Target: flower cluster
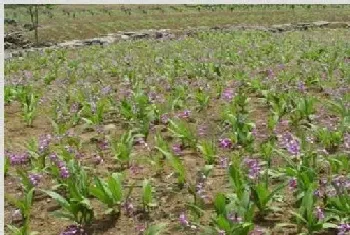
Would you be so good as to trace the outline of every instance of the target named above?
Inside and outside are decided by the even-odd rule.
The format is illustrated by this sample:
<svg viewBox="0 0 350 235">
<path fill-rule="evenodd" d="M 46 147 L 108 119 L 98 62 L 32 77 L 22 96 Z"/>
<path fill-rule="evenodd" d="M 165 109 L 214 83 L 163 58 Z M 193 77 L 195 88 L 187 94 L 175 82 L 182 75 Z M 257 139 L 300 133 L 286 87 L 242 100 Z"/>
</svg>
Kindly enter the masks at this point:
<svg viewBox="0 0 350 235">
<path fill-rule="evenodd" d="M 50 160 L 58 167 L 60 172 L 60 176 L 64 179 L 70 178 L 68 177 L 70 176 L 69 171 L 66 165 L 66 163 L 58 158 L 57 154 L 53 153 L 49 155 Z"/>
<path fill-rule="evenodd" d="M 174 145 L 173 143 L 172 149 L 173 153 L 177 156 L 180 156 L 181 155 L 182 147 L 180 143 L 175 143 Z"/>
<path fill-rule="evenodd" d="M 132 204 L 130 199 L 129 198 L 127 199 L 126 200 L 124 204 L 124 208 L 126 213 L 126 215 L 131 216 L 132 216 L 134 212 L 134 208 L 133 204 Z"/>
<path fill-rule="evenodd" d="M 162 120 L 160 120 L 162 124 L 167 124 L 169 120 L 169 118 L 168 114 L 164 113 L 166 114 L 162 114 L 160 119 Z"/>
<path fill-rule="evenodd" d="M 233 88 L 227 88 L 223 91 L 222 96 L 222 97 L 225 101 L 229 102 L 233 99 L 234 95 L 235 92 Z"/>
<path fill-rule="evenodd" d="M 87 234 L 84 230 L 81 225 L 70 225 L 66 227 L 66 229 L 59 235 L 85 235 Z"/>
<path fill-rule="evenodd" d="M 300 143 L 300 141 L 293 136 L 290 132 L 286 132 L 281 136 L 279 136 L 279 141 L 283 148 L 287 149 L 287 151 L 293 155 L 299 155 L 301 150 Z"/>
<path fill-rule="evenodd" d="M 220 157 L 219 161 L 220 165 L 221 168 L 226 169 L 227 168 L 229 163 L 228 162 L 228 158 L 226 157 Z"/>
<path fill-rule="evenodd" d="M 29 163 L 30 156 L 29 153 L 26 152 L 26 153 L 17 154 L 9 153 L 8 154 L 9 157 L 8 157 L 10 161 L 10 164 L 13 166 L 24 165 Z"/>
<path fill-rule="evenodd" d="M 180 118 L 184 119 L 188 119 L 190 117 L 191 111 L 189 110 L 184 110 L 184 111 L 179 113 L 177 116 Z"/>
<path fill-rule="evenodd" d="M 259 175 L 261 168 L 257 159 L 245 158 L 244 161 L 245 164 L 248 169 L 248 177 L 251 179 L 257 179 Z"/>
<path fill-rule="evenodd" d="M 231 140 L 229 138 L 225 138 L 223 139 L 219 139 L 219 144 L 221 148 L 229 149 L 232 148 L 233 144 Z"/>
<path fill-rule="evenodd" d="M 338 228 L 338 232 L 337 235 L 344 235 L 348 234 L 349 231 L 350 233 L 350 225 L 349 223 L 345 224 L 347 223 L 343 223 L 341 224 L 340 224 Z"/>
<path fill-rule="evenodd" d="M 34 187 L 38 186 L 38 184 L 39 184 L 42 177 L 42 175 L 38 174 L 29 174 L 29 178 L 30 182 Z"/>
<path fill-rule="evenodd" d="M 45 135 L 40 136 L 39 141 L 39 149 L 38 149 L 41 154 L 48 150 L 49 145 L 51 141 L 51 135 L 49 134 Z"/>
<path fill-rule="evenodd" d="M 315 211 L 315 215 L 318 219 L 319 220 L 324 220 L 325 218 L 324 212 L 322 208 L 318 207 L 316 207 Z"/>
</svg>

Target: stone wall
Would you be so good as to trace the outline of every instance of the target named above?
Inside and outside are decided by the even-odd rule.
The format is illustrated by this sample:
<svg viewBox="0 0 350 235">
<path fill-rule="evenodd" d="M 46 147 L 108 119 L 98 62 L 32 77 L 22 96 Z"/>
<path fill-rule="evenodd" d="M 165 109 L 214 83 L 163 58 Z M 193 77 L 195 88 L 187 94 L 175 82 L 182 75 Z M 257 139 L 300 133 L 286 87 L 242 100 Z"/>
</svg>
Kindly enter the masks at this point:
<svg viewBox="0 0 350 235">
<path fill-rule="evenodd" d="M 264 26 L 232 25 L 228 25 L 209 27 L 204 26 L 196 28 L 187 27 L 187 29 L 175 30 L 164 29 L 160 30 L 144 30 L 136 32 L 119 32 L 105 35 L 101 37 L 97 38 L 82 40 L 74 40 L 61 43 L 44 45 L 47 47 L 36 48 L 30 47 L 30 45 L 27 41 L 23 40 L 21 36 L 17 34 L 5 35 L 5 49 L 11 49 L 11 44 L 19 43 L 21 45 L 23 44 L 22 48 L 18 50 L 5 50 L 5 60 L 17 57 L 23 57 L 33 52 L 37 51 L 42 52 L 47 49 L 72 48 L 76 48 L 85 46 L 96 45 L 105 46 L 119 41 L 147 39 L 160 40 L 165 40 L 180 39 L 204 31 L 213 32 L 217 31 L 228 32 L 240 30 L 255 30 L 276 33 L 280 33 L 290 31 L 315 29 L 320 28 L 336 29 L 337 28 L 346 28 L 350 29 L 350 22 L 333 22 L 319 21 L 317 22 L 307 23 L 287 24 L 273 25 L 269 27 Z"/>
</svg>

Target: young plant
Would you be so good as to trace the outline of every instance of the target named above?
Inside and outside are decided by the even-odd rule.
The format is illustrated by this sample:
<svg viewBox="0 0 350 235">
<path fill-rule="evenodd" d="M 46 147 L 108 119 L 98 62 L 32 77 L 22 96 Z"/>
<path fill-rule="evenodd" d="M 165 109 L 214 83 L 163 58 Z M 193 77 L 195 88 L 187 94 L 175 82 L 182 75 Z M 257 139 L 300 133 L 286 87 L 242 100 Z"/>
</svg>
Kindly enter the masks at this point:
<svg viewBox="0 0 350 235">
<path fill-rule="evenodd" d="M 337 150 L 343 139 L 343 134 L 341 131 L 337 130 L 333 131 L 329 130 L 326 128 L 319 128 L 316 132 L 315 134 L 318 141 L 322 142 L 321 143 L 325 148 L 328 152 L 334 152 Z"/>
<path fill-rule="evenodd" d="M 274 189 L 270 191 L 269 186 L 264 183 L 259 183 L 256 185 L 252 185 L 250 186 L 252 194 L 252 200 L 256 206 L 258 208 L 261 215 L 265 215 L 270 209 L 269 204 L 275 195 L 286 186 L 285 184 L 281 184 Z"/>
<path fill-rule="evenodd" d="M 9 226 L 9 228 L 13 234 L 19 235 L 23 235 L 32 234 L 31 232 L 30 234 L 30 215 L 32 207 L 33 201 L 34 192 L 35 188 L 31 188 L 30 190 L 25 192 L 23 198 L 21 199 L 13 198 L 13 197 L 9 195 L 5 195 L 6 201 L 13 205 L 20 210 L 21 214 L 23 218 L 23 225 L 21 228 L 17 228 L 12 226 Z"/>
<path fill-rule="evenodd" d="M 90 224 L 94 217 L 94 211 L 92 206 L 88 198 L 90 194 L 89 191 L 90 187 L 90 183 L 88 179 L 87 175 L 85 171 L 78 163 L 72 160 L 67 163 L 68 167 L 70 176 L 62 183 L 68 192 L 66 198 L 57 193 L 53 191 L 41 190 L 55 200 L 62 207 L 60 211 L 57 211 L 53 213 L 58 217 L 76 222 L 83 225 Z"/>
<path fill-rule="evenodd" d="M 312 234 L 321 230 L 322 229 L 332 228 L 336 228 L 337 226 L 333 224 L 327 222 L 329 218 L 327 218 L 324 214 L 321 209 L 317 208 L 315 208 L 315 204 L 316 202 L 314 194 L 314 188 L 310 187 L 305 193 L 302 199 L 301 205 L 298 211 L 299 212 L 290 212 L 296 217 L 296 221 L 298 226 L 298 233 L 300 234 L 303 226 L 307 229 L 308 233 L 308 234 Z"/>
<path fill-rule="evenodd" d="M 95 176 L 94 180 L 95 184 L 91 186 L 89 190 L 90 194 L 97 198 L 100 201 L 104 204 L 107 205 L 108 209 L 105 213 L 111 213 L 113 214 L 121 211 L 121 203 L 123 195 L 123 191 L 121 178 L 121 174 L 119 173 L 114 173 L 108 178 L 107 182 L 106 182 L 98 177 Z"/>
<path fill-rule="evenodd" d="M 86 117 L 81 118 L 88 124 L 91 125 L 98 125 L 102 123 L 105 112 L 108 110 L 109 106 L 109 100 L 106 98 L 100 98 L 96 101 L 93 101 L 89 103 L 84 102 L 82 114 Z"/>
<path fill-rule="evenodd" d="M 209 104 L 210 96 L 205 93 L 204 91 L 200 90 L 198 90 L 195 95 L 196 100 L 198 104 L 197 108 L 198 112 L 199 112 L 206 109 L 207 108 Z"/>
<path fill-rule="evenodd" d="M 149 210 L 150 208 L 155 206 L 156 204 L 152 201 L 154 201 L 153 196 L 152 187 L 150 181 L 147 179 L 146 178 L 143 182 L 142 194 L 142 198 L 143 210 L 149 212 Z"/>
<path fill-rule="evenodd" d="M 22 115 L 25 122 L 28 127 L 32 127 L 33 125 L 33 121 L 35 117 L 37 109 L 38 102 L 39 100 L 38 96 L 31 92 L 26 94 L 25 95 L 21 101 L 22 109 Z"/>
<path fill-rule="evenodd" d="M 214 141 L 203 140 L 199 145 L 198 143 L 197 147 L 201 153 L 204 157 L 206 162 L 206 164 L 213 165 L 215 162 L 217 149 L 216 148 L 216 143 L 214 143 Z"/>
<path fill-rule="evenodd" d="M 114 155 L 117 160 L 122 163 L 127 163 L 125 164 L 129 165 L 131 153 L 132 151 L 134 137 L 133 135 L 133 131 L 129 131 L 129 132 L 123 134 L 119 140 L 118 141 L 114 140 L 111 140 L 111 148 Z"/>
<path fill-rule="evenodd" d="M 181 140 L 183 145 L 188 146 L 194 148 L 196 145 L 197 141 L 197 137 L 195 133 L 186 121 L 182 120 L 169 120 L 170 125 L 169 130 L 174 136 L 176 138 L 182 139 Z"/>
</svg>

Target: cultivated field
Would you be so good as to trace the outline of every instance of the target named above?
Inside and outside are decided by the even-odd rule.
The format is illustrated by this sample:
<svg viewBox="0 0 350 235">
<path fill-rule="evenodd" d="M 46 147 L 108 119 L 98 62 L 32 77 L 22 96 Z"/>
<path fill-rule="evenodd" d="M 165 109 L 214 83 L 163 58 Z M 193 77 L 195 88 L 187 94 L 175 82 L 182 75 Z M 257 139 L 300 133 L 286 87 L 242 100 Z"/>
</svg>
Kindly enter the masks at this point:
<svg viewBox="0 0 350 235">
<path fill-rule="evenodd" d="M 184 38 L 160 41 L 152 40 L 123 41 L 105 47 L 93 46 L 74 49 L 50 50 L 5 62 L 5 191 L 5 218 L 7 234 L 26 235 L 35 231 L 42 235 L 95 234 L 141 234 L 145 235 L 168 234 L 217 234 L 224 235 L 297 234 L 344 235 L 350 233 L 350 29 L 319 29 L 278 33 L 254 31 L 219 32 L 202 31 Z M 218 8 L 214 13 L 179 7 L 183 12 L 175 11 L 171 6 L 159 7 L 165 11 L 151 16 L 149 25 L 141 20 L 142 8 L 132 6 L 130 15 L 120 12 L 114 17 L 125 19 L 117 24 L 126 29 L 168 27 L 177 16 L 190 11 L 188 20 L 181 17 L 174 25 L 209 24 L 210 14 L 233 24 L 237 22 L 249 23 L 267 17 L 261 24 L 280 23 L 278 14 L 260 15 L 255 13 L 263 10 L 257 7 L 249 9 L 252 15 L 241 21 L 238 12 Z M 54 30 L 61 31 L 47 18 L 49 27 L 41 29 L 42 39 L 71 39 L 94 36 L 101 31 L 100 23 L 91 24 L 86 21 L 89 33 L 66 34 L 62 29 L 62 38 L 55 37 Z M 322 17 L 339 17 L 350 8 L 321 7 L 309 9 L 312 20 L 328 20 Z M 296 14 L 307 21 L 300 12 L 308 12 L 307 8 L 295 10 L 280 6 L 289 15 Z M 112 13 L 120 11 L 114 7 L 96 6 L 94 13 L 109 9 Z M 76 27 L 74 19 L 69 18 L 62 26 Z M 63 9 L 79 12 L 79 7 L 59 6 Z M 129 22 L 126 17 L 139 17 L 139 21 Z M 144 14 L 157 11 L 150 7 Z M 313 13 L 316 9 L 330 14 Z M 95 19 L 85 13 L 78 14 L 85 14 L 86 19 Z M 216 11 L 228 11 L 226 16 Z M 164 20 L 154 20 L 157 14 Z"/>
<path fill-rule="evenodd" d="M 350 9 L 349 5 L 185 5 L 76 5 L 57 5 L 50 10 L 43 8 L 39 10 L 39 42 L 61 42 L 65 40 L 71 40 L 92 38 L 109 33 L 113 33 L 119 31 L 128 31 L 148 29 L 180 29 L 189 27 L 208 26 L 218 26 L 228 24 L 259 25 L 268 26 L 274 24 L 296 23 L 320 21 L 339 22 L 350 22 Z M 10 8 L 11 5 L 5 5 L 5 17 L 15 20 L 17 22 L 16 26 L 10 24 L 5 24 L 5 32 L 18 31 L 22 31 L 26 39 L 34 41 L 34 35 L 33 31 L 23 28 L 24 24 L 31 24 L 30 15 L 25 7 L 21 8 Z"/>
</svg>

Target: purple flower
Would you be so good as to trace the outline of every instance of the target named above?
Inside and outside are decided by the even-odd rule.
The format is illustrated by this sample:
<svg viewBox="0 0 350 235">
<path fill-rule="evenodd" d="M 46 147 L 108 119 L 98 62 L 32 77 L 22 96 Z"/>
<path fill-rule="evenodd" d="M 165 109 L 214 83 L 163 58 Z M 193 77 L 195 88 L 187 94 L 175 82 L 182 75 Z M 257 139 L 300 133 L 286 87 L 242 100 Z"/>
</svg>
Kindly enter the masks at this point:
<svg viewBox="0 0 350 235">
<path fill-rule="evenodd" d="M 229 138 L 225 138 L 223 139 L 219 139 L 221 149 L 222 148 L 227 148 L 225 149 L 232 148 L 233 144 L 231 140 Z"/>
<path fill-rule="evenodd" d="M 264 232 L 261 228 L 257 227 L 255 229 L 249 233 L 249 235 L 263 235 L 264 233 Z"/>
<path fill-rule="evenodd" d="M 16 209 L 15 211 L 14 209 L 14 213 L 13 211 L 11 218 L 12 216 L 12 221 L 21 221 L 23 220 L 23 216 L 20 209 Z"/>
<path fill-rule="evenodd" d="M 287 149 L 289 153 L 290 152 L 293 155 L 297 155 L 299 154 L 301 149 L 300 148 L 300 144 L 298 140 L 294 140 L 290 141 L 287 145 Z"/>
<path fill-rule="evenodd" d="M 179 143 L 175 143 L 174 145 L 173 143 L 172 150 L 174 153 L 174 154 L 178 156 L 181 155 L 182 147 L 181 149 L 181 144 Z"/>
<path fill-rule="evenodd" d="M 318 220 L 322 220 L 326 218 L 325 217 L 323 210 L 319 207 L 316 207 L 316 209 L 315 214 L 318 219 Z"/>
<path fill-rule="evenodd" d="M 244 161 L 247 167 L 249 172 L 248 173 L 248 177 L 251 179 L 257 179 L 258 175 L 259 177 L 260 169 L 259 163 L 257 159 L 254 159 L 246 158 Z"/>
<path fill-rule="evenodd" d="M 104 140 L 98 142 L 98 148 L 101 150 L 107 150 L 109 146 L 109 144 L 108 140 L 104 139 Z"/>
<path fill-rule="evenodd" d="M 146 228 L 144 224 L 140 224 L 136 226 L 136 231 L 137 231 L 139 235 L 141 235 L 145 232 Z"/>
<path fill-rule="evenodd" d="M 186 217 L 185 214 L 186 213 L 181 213 L 179 217 L 179 221 L 181 225 L 186 227 L 189 226 L 189 222 Z"/>
<path fill-rule="evenodd" d="M 25 165 L 29 163 L 30 156 L 29 153 L 25 153 L 17 154 L 8 153 L 8 157 L 10 162 L 10 165 L 15 166 Z"/>
<path fill-rule="evenodd" d="M 39 174 L 30 174 L 28 178 L 29 178 L 30 182 L 32 185 L 33 186 L 35 187 L 38 186 L 39 183 L 41 178 L 43 177 Z"/>
<path fill-rule="evenodd" d="M 81 225 L 70 225 L 65 228 L 65 230 L 59 235 L 87 235 L 87 234 L 84 230 Z"/>
<path fill-rule="evenodd" d="M 130 199 L 127 199 L 125 203 L 124 204 L 124 208 L 126 212 L 127 215 L 130 216 L 133 214 L 134 208 L 133 204 L 131 203 Z"/>
<path fill-rule="evenodd" d="M 349 231 L 350 233 L 350 225 L 348 222 L 347 224 L 343 223 L 338 226 L 338 231 L 337 235 L 346 235 Z"/>
<path fill-rule="evenodd" d="M 207 126 L 202 125 L 198 127 L 198 135 L 201 136 L 205 136 L 206 135 L 207 127 Z"/>
<path fill-rule="evenodd" d="M 233 99 L 234 95 L 235 92 L 233 88 L 227 88 L 223 91 L 222 96 L 222 97 L 225 101 L 229 102 Z"/>
<path fill-rule="evenodd" d="M 101 89 L 101 93 L 102 95 L 106 95 L 110 93 L 112 89 L 111 88 L 110 86 L 107 86 Z"/>
<path fill-rule="evenodd" d="M 297 182 L 296 178 L 293 178 L 289 180 L 289 188 L 290 190 L 294 190 L 297 186 Z"/>
<path fill-rule="evenodd" d="M 60 176 L 64 179 L 70 178 L 69 177 L 70 175 L 67 167 L 65 166 L 64 166 L 60 168 Z"/>
<path fill-rule="evenodd" d="M 287 149 L 287 151 L 293 155 L 297 155 L 300 154 L 301 149 L 300 145 L 300 141 L 293 136 L 290 132 L 286 132 L 279 138 L 280 144 L 281 144 L 283 148 Z"/>
<path fill-rule="evenodd" d="M 40 136 L 39 141 L 39 153 L 41 153 L 41 154 L 45 152 L 48 148 L 51 140 L 51 135 L 49 134 L 45 135 Z"/>
<path fill-rule="evenodd" d="M 191 111 L 187 110 L 184 111 L 179 113 L 177 116 L 184 119 L 188 119 L 190 116 Z"/>
<path fill-rule="evenodd" d="M 49 156 L 50 160 L 55 163 L 57 163 L 59 159 L 56 153 L 51 153 Z"/>
<path fill-rule="evenodd" d="M 132 174 L 136 175 L 136 174 L 140 173 L 143 168 L 144 167 L 142 167 L 138 165 L 133 161 L 130 167 L 131 168 L 129 168 L 132 173 Z"/>
<path fill-rule="evenodd" d="M 220 157 L 220 161 L 219 159 L 220 163 L 220 167 L 224 169 L 226 169 L 228 166 L 228 158 L 226 157 Z"/>
<path fill-rule="evenodd" d="M 305 84 L 303 81 L 299 81 L 298 86 L 299 91 L 301 91 L 303 93 L 306 91 Z"/>
<path fill-rule="evenodd" d="M 161 121 L 163 124 L 167 124 L 169 120 L 168 114 L 162 114 L 161 117 Z"/>
</svg>

